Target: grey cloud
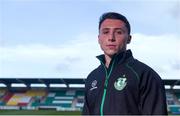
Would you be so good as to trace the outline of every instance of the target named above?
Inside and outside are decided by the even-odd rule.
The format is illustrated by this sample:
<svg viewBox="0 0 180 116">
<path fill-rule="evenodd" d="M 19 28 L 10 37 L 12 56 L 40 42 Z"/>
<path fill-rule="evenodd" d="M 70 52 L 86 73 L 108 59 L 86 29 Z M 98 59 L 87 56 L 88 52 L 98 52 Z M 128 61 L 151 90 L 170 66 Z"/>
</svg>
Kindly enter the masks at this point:
<svg viewBox="0 0 180 116">
<path fill-rule="evenodd" d="M 80 61 L 80 58 L 78 57 L 69 57 L 69 56 L 65 58 L 65 61 L 70 62 L 68 63 L 76 62 Z"/>
<path fill-rule="evenodd" d="M 58 63 L 60 64 L 57 64 L 55 68 L 56 70 L 57 71 L 61 73 L 70 71 L 70 66 L 68 64 L 62 63 Z"/>
<path fill-rule="evenodd" d="M 173 64 L 172 62 L 172 66 L 171 64 L 173 70 L 180 70 L 180 61 L 177 61 L 177 59 Z"/>
<path fill-rule="evenodd" d="M 179 20 L 180 18 L 180 1 L 179 1 L 175 2 L 175 3 L 172 8 L 170 14 L 171 12 L 172 17 Z"/>
</svg>

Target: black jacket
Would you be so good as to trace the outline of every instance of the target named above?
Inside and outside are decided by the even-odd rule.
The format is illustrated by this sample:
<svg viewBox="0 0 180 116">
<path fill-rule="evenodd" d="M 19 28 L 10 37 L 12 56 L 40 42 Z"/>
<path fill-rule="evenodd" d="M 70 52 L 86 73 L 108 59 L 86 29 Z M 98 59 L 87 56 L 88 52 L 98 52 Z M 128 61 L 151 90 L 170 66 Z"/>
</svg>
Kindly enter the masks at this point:
<svg viewBox="0 0 180 116">
<path fill-rule="evenodd" d="M 109 69 L 106 68 L 104 54 L 97 57 L 100 60 L 101 64 L 100 66 L 90 73 L 86 80 L 85 87 L 85 101 L 82 114 L 85 115 L 113 115 L 120 114 L 118 115 L 139 114 L 147 114 L 154 115 L 152 114 L 167 115 L 167 107 L 166 102 L 165 91 L 164 86 L 160 77 L 155 71 L 146 65 L 135 59 L 134 59 L 130 50 L 127 51 L 114 56 L 110 63 Z"/>
</svg>

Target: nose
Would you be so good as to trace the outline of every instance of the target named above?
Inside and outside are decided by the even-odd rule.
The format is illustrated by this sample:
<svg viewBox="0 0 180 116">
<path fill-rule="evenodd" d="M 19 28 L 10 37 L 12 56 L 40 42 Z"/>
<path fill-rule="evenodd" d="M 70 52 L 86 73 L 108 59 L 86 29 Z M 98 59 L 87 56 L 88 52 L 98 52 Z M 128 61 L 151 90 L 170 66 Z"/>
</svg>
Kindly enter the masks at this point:
<svg viewBox="0 0 180 116">
<path fill-rule="evenodd" d="M 113 33 L 109 35 L 109 39 L 108 40 L 112 42 L 115 41 L 115 34 Z"/>
</svg>

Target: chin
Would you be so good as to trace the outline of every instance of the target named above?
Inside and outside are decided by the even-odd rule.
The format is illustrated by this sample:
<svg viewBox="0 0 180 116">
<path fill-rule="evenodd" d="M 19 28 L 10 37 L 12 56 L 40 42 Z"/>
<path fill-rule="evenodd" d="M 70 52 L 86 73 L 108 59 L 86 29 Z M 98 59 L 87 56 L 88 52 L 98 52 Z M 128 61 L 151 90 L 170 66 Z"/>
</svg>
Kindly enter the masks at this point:
<svg viewBox="0 0 180 116">
<path fill-rule="evenodd" d="M 106 55 L 111 56 L 115 55 L 117 52 L 105 52 Z"/>
</svg>

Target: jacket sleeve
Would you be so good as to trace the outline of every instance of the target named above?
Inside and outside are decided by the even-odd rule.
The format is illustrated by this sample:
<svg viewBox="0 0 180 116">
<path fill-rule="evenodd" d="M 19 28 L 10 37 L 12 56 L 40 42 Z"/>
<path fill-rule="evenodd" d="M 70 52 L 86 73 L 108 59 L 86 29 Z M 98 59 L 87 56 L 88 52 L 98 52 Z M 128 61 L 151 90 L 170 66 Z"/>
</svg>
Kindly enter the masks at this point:
<svg viewBox="0 0 180 116">
<path fill-rule="evenodd" d="M 82 111 L 82 115 L 90 115 L 88 103 L 87 96 L 87 84 L 85 82 L 85 89 L 84 102 L 83 110 Z"/>
<path fill-rule="evenodd" d="M 163 82 L 158 74 L 152 70 L 151 71 L 145 74 L 141 77 L 140 94 L 140 109 L 142 114 L 147 115 L 167 115 L 167 108 L 166 99 L 165 90 Z"/>
<path fill-rule="evenodd" d="M 89 114 L 89 109 L 86 97 L 85 96 L 84 104 L 82 112 L 82 115 L 89 115 L 90 113 Z"/>
</svg>

